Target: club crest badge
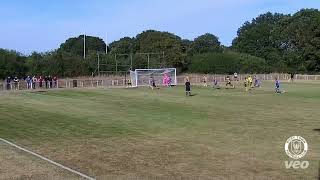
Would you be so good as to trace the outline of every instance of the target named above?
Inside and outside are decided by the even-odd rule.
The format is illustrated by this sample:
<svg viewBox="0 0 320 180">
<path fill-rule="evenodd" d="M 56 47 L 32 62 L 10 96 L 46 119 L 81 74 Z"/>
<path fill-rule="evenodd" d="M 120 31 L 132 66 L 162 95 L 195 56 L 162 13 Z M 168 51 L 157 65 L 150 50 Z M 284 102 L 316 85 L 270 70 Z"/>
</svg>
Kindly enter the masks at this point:
<svg viewBox="0 0 320 180">
<path fill-rule="evenodd" d="M 308 150 L 308 146 L 307 142 L 303 137 L 299 136 L 293 136 L 288 139 L 287 140 L 285 144 L 285 151 L 287 155 L 291 158 L 295 159 L 299 159 L 303 158 L 306 154 Z"/>
</svg>

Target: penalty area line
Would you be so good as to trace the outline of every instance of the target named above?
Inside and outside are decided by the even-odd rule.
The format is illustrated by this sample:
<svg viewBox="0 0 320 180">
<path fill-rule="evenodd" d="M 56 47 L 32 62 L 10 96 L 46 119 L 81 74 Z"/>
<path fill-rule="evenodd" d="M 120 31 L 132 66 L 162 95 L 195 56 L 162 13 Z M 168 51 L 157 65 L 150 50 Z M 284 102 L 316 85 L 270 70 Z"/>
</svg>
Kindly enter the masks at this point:
<svg viewBox="0 0 320 180">
<path fill-rule="evenodd" d="M 68 171 L 78 175 L 86 179 L 91 180 L 96 180 L 96 179 L 82 173 L 65 166 L 61 164 L 51 160 L 38 154 L 28 150 L 15 144 L 4 139 L 0 138 L 0 142 L 1 141 L 11 146 L 23 151 L 39 158 L 52 164 Z"/>
</svg>

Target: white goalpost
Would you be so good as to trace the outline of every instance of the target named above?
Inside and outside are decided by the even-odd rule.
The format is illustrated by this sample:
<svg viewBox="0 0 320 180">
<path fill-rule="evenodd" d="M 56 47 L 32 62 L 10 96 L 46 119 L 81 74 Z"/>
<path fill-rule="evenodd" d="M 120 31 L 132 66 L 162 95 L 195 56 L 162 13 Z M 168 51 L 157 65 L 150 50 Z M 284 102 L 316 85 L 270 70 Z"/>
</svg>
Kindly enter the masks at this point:
<svg viewBox="0 0 320 180">
<path fill-rule="evenodd" d="M 146 86 L 150 86 L 150 81 L 153 80 L 157 86 L 169 86 L 171 85 L 176 86 L 177 84 L 177 77 L 176 68 L 166 68 L 162 69 L 135 69 L 135 71 L 130 71 L 130 76 L 132 84 L 132 87 Z"/>
</svg>

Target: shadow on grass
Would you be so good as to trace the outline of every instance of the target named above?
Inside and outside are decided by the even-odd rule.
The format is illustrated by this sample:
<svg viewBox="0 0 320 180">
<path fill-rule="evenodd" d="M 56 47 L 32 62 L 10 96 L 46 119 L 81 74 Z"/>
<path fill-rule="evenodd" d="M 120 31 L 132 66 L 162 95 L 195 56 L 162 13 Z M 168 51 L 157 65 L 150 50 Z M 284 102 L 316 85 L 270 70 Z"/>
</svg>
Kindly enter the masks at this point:
<svg viewBox="0 0 320 180">
<path fill-rule="evenodd" d="M 190 97 L 197 96 L 199 94 L 191 94 Z"/>
<path fill-rule="evenodd" d="M 35 94 L 47 93 L 48 91 L 43 90 L 40 90 L 36 91 L 29 92 Z"/>
<path fill-rule="evenodd" d="M 320 133 L 320 129 L 314 129 L 312 130 Z"/>
</svg>

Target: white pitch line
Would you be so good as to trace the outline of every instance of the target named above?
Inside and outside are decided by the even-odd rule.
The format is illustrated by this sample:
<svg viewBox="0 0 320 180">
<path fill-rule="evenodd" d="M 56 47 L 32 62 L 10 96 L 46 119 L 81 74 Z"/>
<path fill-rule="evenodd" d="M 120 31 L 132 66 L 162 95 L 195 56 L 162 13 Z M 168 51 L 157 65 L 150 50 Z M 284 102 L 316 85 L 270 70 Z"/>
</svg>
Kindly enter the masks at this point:
<svg viewBox="0 0 320 180">
<path fill-rule="evenodd" d="M 0 141 L 4 141 L 3 142 L 12 146 L 23 151 L 33 155 L 43 160 L 55 165 L 68 171 L 78 175 L 86 179 L 91 180 L 96 180 L 96 179 L 82 173 L 67 167 L 61 164 L 51 160 L 38 154 L 21 147 L 4 139 L 0 138 Z"/>
</svg>

